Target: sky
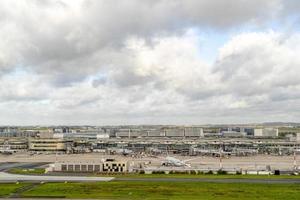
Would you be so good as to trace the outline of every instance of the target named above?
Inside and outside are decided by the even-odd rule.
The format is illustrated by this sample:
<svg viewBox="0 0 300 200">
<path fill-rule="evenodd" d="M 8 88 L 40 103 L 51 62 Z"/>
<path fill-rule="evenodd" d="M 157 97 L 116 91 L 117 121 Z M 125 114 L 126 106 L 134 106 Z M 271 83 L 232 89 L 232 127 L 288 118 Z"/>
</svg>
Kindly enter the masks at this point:
<svg viewBox="0 0 300 200">
<path fill-rule="evenodd" d="M 179 125 L 229 123 L 253 123 L 277 121 L 286 122 L 300 122 L 300 0 L 155 0 L 82 0 L 0 0 L 0 125 L 92 125 L 175 124 Z"/>
</svg>

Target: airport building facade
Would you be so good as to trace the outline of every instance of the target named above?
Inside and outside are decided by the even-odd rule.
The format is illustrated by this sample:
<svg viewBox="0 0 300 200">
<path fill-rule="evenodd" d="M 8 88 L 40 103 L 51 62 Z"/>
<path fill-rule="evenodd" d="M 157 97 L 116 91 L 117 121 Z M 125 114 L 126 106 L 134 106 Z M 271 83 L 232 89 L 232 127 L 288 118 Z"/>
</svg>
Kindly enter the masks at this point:
<svg viewBox="0 0 300 200">
<path fill-rule="evenodd" d="M 51 138 L 53 139 L 30 139 L 29 142 L 29 150 L 32 151 L 66 151 L 67 149 L 67 145 L 68 141 L 63 139 L 55 139 Z"/>
<path fill-rule="evenodd" d="M 105 161 L 93 162 L 69 162 L 71 163 L 65 162 L 58 162 L 54 163 L 54 167 L 53 167 L 52 171 L 61 172 L 78 172 L 82 173 L 87 172 L 92 173 L 125 173 L 129 171 L 128 168 L 128 163 L 125 161 L 117 161 L 113 159 L 106 159 Z"/>
</svg>

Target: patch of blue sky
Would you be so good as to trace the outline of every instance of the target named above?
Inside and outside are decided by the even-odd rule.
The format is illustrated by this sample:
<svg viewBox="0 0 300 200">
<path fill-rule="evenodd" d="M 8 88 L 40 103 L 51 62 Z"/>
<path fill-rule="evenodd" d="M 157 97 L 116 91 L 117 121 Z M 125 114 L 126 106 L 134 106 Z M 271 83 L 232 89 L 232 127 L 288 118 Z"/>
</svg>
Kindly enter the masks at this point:
<svg viewBox="0 0 300 200">
<path fill-rule="evenodd" d="M 194 34 L 198 35 L 199 41 L 198 43 L 199 47 L 199 56 L 203 59 L 209 64 L 213 64 L 218 56 L 218 50 L 228 42 L 232 38 L 236 36 L 244 33 L 259 32 L 268 32 L 272 31 L 280 33 L 288 33 L 292 32 L 294 33 L 300 31 L 300 17 L 298 14 L 294 14 L 287 17 L 285 22 L 278 20 L 271 20 L 258 25 L 257 23 L 248 23 L 240 26 L 225 30 L 218 29 L 198 28 L 196 27 L 192 29 Z"/>
<path fill-rule="evenodd" d="M 108 78 L 108 74 L 104 72 L 97 72 L 99 73 L 95 73 L 94 75 L 87 77 L 87 80 L 97 85 L 101 84 L 105 84 L 107 82 Z"/>
<path fill-rule="evenodd" d="M 198 43 L 199 49 L 199 57 L 201 57 L 206 63 L 210 64 L 214 63 L 218 54 L 218 49 L 222 47 L 229 39 L 230 37 L 230 33 L 225 31 L 225 32 L 218 31 L 210 29 L 196 29 L 195 27 L 194 31 L 197 35 L 199 39 Z"/>
<path fill-rule="evenodd" d="M 14 66 L 10 72 L 7 74 L 10 76 L 14 76 L 18 77 L 23 76 L 30 74 L 33 74 L 33 71 L 28 68 L 24 67 L 24 66 L 19 64 L 19 65 Z"/>
</svg>

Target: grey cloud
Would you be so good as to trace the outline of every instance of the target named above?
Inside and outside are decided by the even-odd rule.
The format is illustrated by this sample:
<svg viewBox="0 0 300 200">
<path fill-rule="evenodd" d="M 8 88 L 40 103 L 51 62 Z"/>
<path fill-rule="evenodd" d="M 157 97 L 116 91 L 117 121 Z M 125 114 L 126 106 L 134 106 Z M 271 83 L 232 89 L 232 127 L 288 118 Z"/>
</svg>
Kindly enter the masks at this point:
<svg viewBox="0 0 300 200">
<path fill-rule="evenodd" d="M 262 119 L 267 115 L 279 119 L 286 113 L 291 113 L 291 118 L 297 118 L 296 108 L 300 109 L 299 100 L 299 50 L 300 36 L 292 29 L 288 34 L 270 33 L 238 33 L 220 49 L 217 61 L 212 64 L 205 63 L 199 56 L 197 40 L 185 39 L 190 37 L 187 33 L 190 28 L 207 29 L 226 32 L 242 26 L 260 27 L 272 22 L 289 18 L 289 11 L 296 16 L 299 10 L 297 1 L 269 0 L 229 0 L 225 1 L 211 0 L 156 0 L 142 1 L 138 0 L 118 1 L 79 1 L 2 1 L 0 8 L 0 36 L 2 40 L 0 47 L 0 112 L 8 113 L 7 107 L 14 107 L 14 113 L 11 117 L 22 121 L 23 111 L 29 114 L 31 122 L 40 118 L 37 113 L 45 113 L 42 121 L 87 122 L 107 121 L 117 119 L 121 122 L 128 118 L 131 122 L 142 118 L 152 122 L 154 116 L 167 122 L 179 122 L 178 115 L 182 119 L 181 124 L 190 120 L 194 123 L 218 120 L 251 120 Z M 9 75 L 17 67 L 26 69 L 30 75 Z M 128 46 L 128 40 L 134 40 L 137 48 Z M 139 39 L 144 43 L 139 48 Z M 7 120 L 0 114 L 0 120 Z"/>
<path fill-rule="evenodd" d="M 93 79 L 92 83 L 93 87 L 97 87 L 106 83 L 107 83 L 107 78 L 105 77 L 101 77 L 99 78 Z"/>
<path fill-rule="evenodd" d="M 156 81 L 156 77 L 146 76 L 137 75 L 133 70 L 132 72 L 129 68 L 125 68 L 125 70 L 122 70 L 114 72 L 110 78 L 113 80 L 113 83 L 118 84 L 116 85 L 122 88 L 124 87 L 128 87 L 138 85 L 142 85 L 147 84 L 147 83 L 152 81 Z"/>
<path fill-rule="evenodd" d="M 101 63 L 108 61 L 99 59 L 97 64 L 92 64 L 88 66 L 85 64 L 95 53 L 104 48 L 112 48 L 112 51 L 117 51 L 123 46 L 126 39 L 131 36 L 137 36 L 146 38 L 166 33 L 169 34 L 179 32 L 187 28 L 195 26 L 201 26 L 225 29 L 253 21 L 260 21 L 265 19 L 269 19 L 273 12 L 276 12 L 280 2 L 278 1 L 251 1 L 239 0 L 219 1 L 215 0 L 211 1 L 198 0 L 178 1 L 159 0 L 151 1 L 140 1 L 136 0 L 118 1 L 76 1 L 72 2 L 58 1 L 46 1 L 42 3 L 39 1 L 24 1 L 20 3 L 17 1 L 4 1 L 2 9 L 2 23 L 16 25 L 11 32 L 2 33 L 11 35 L 6 39 L 12 44 L 18 43 L 18 45 L 11 50 L 7 56 L 13 59 L 11 53 L 20 56 L 20 63 L 24 66 L 31 68 L 40 73 L 51 73 L 55 74 L 64 73 L 68 80 L 73 81 L 81 80 L 77 76 L 76 72 L 79 68 L 83 77 L 95 72 L 102 67 Z M 19 63 L 12 63 L 11 67 Z M 73 64 L 74 61 L 78 63 L 77 65 Z M 76 77 L 72 80 L 73 75 Z M 18 37 L 21 33 L 22 37 Z"/>
<path fill-rule="evenodd" d="M 10 74 L 2 76 L 0 79 L 0 101 L 1 103 L 10 102 L 38 102 L 48 100 L 52 91 L 52 88 L 48 86 L 47 82 L 43 82 L 43 77 L 35 76 L 37 75 L 25 74 L 21 76 L 23 77 L 14 76 L 14 74 L 10 73 Z"/>
<path fill-rule="evenodd" d="M 220 53 L 221 55 L 214 69 L 214 73 L 221 73 L 222 81 L 225 87 L 224 92 L 238 99 L 245 99 L 250 108 L 246 110 L 254 109 L 257 112 L 265 113 L 274 111 L 275 112 L 285 113 L 293 112 L 294 109 L 299 109 L 297 104 L 292 108 L 288 106 L 292 101 L 299 101 L 300 95 L 299 89 L 300 85 L 300 81 L 297 77 L 300 72 L 298 67 L 300 63 L 298 55 L 299 50 L 293 47 L 300 42 L 298 34 L 292 34 L 288 39 L 283 42 L 279 42 L 282 36 L 281 34 L 269 32 L 270 33 L 254 33 L 241 35 L 227 43 Z M 257 102 L 254 97 L 265 97 Z M 278 104 L 282 104 L 282 107 L 278 107 Z"/>
</svg>

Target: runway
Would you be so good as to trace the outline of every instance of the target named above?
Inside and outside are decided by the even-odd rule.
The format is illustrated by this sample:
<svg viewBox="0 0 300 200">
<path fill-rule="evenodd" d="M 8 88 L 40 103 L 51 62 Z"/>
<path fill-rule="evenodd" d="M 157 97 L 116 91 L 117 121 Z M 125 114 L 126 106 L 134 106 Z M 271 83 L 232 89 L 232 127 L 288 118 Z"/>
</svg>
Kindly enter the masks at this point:
<svg viewBox="0 0 300 200">
<path fill-rule="evenodd" d="M 26 168 L 24 169 L 29 168 L 34 168 L 45 165 L 45 164 L 49 164 L 45 162 L 9 162 L 7 163 L 0 163 L 0 172 L 3 171 L 5 171 L 12 168 Z"/>
<path fill-rule="evenodd" d="M 114 177 L 94 177 L 74 176 L 46 176 L 26 175 L 22 175 L 12 174 L 4 172 L 0 172 L 0 182 L 19 182 L 17 181 L 24 182 L 103 182 L 110 181 L 114 179 Z"/>
<path fill-rule="evenodd" d="M 114 181 L 138 181 L 157 182 L 204 182 L 223 183 L 253 183 L 272 184 L 300 184 L 300 178 L 298 179 L 266 179 L 268 178 L 260 179 L 240 179 L 236 178 L 232 179 L 228 178 L 115 178 Z"/>
</svg>

